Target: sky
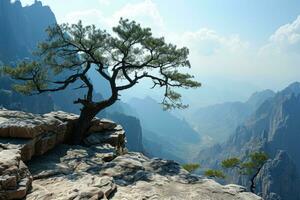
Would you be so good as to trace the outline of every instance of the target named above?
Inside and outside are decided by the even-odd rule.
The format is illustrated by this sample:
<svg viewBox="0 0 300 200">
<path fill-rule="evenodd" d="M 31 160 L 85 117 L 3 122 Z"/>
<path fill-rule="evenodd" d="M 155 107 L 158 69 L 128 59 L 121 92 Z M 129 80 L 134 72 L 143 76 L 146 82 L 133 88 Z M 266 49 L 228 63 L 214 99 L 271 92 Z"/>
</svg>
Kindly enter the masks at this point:
<svg viewBox="0 0 300 200">
<path fill-rule="evenodd" d="M 211 0 L 81 0 L 42 0 L 44 5 L 49 5 L 55 14 L 59 23 L 67 22 L 74 23 L 81 19 L 85 24 L 95 24 L 101 28 L 108 29 L 117 24 L 120 17 L 133 19 L 145 26 L 151 27 L 155 35 L 165 37 L 167 41 L 182 46 L 187 46 L 190 50 L 190 59 L 192 66 L 191 72 L 195 75 L 196 79 L 203 83 L 203 89 L 189 95 L 188 101 L 196 103 L 194 96 L 200 96 L 204 99 L 201 105 L 216 103 L 228 100 L 245 100 L 251 92 L 263 89 L 280 90 L 294 81 L 300 81 L 300 0 L 294 0 Z M 31 4 L 34 0 L 20 0 L 24 5 Z"/>
</svg>

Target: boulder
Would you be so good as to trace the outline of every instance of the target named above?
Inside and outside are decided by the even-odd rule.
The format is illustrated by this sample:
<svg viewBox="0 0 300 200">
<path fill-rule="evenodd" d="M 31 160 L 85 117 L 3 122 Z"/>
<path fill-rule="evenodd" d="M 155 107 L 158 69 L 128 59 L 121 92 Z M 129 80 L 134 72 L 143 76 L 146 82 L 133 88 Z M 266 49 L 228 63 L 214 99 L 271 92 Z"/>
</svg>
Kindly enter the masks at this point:
<svg viewBox="0 0 300 200">
<path fill-rule="evenodd" d="M 15 149 L 13 150 L 6 150 L 2 149 L 0 152 L 0 198 L 1 200 L 20 199 L 24 198 L 31 187 L 32 179 L 31 174 L 26 166 L 21 159 L 20 151 Z"/>
</svg>

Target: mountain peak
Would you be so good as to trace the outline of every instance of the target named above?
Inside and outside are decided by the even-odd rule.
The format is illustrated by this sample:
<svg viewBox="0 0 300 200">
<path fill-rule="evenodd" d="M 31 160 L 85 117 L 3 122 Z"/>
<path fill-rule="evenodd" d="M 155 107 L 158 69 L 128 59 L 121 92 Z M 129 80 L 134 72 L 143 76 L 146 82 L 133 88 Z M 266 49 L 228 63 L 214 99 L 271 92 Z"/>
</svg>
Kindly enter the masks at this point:
<svg viewBox="0 0 300 200">
<path fill-rule="evenodd" d="M 285 95 L 295 94 L 296 95 L 300 94 L 300 82 L 295 82 L 291 84 L 282 91 L 281 93 Z"/>
<path fill-rule="evenodd" d="M 296 90 L 294 89 L 299 90 L 300 90 L 300 82 L 293 82 L 295 83 L 291 83 L 286 89 L 288 88 L 291 89 Z"/>
<path fill-rule="evenodd" d="M 271 90 L 267 89 L 268 90 L 259 91 L 261 92 L 256 92 L 250 96 L 250 97 L 246 103 L 253 106 L 257 106 L 261 105 L 264 101 L 270 98 L 275 96 L 275 92 Z"/>
</svg>

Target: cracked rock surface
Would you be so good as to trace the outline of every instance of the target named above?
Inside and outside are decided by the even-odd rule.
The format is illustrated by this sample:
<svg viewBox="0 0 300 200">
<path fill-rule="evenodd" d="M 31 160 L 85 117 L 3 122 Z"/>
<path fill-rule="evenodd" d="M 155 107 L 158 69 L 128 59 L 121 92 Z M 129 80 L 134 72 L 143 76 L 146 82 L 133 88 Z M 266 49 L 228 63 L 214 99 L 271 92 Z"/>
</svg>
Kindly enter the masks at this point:
<svg viewBox="0 0 300 200">
<path fill-rule="evenodd" d="M 251 193 L 247 192 L 245 188 L 237 185 L 229 185 L 223 186 L 212 180 L 190 174 L 179 166 L 176 162 L 159 159 L 150 159 L 139 153 L 129 153 L 118 156 L 111 161 L 107 162 L 103 160 L 102 154 L 110 152 L 110 146 L 96 148 L 76 146 L 59 145 L 59 147 L 43 156 L 42 159 L 33 159 L 28 165 L 34 177 L 32 193 L 28 194 L 27 199 L 74 199 L 104 199 L 127 200 L 139 199 L 168 200 L 194 200 L 260 200 L 261 198 Z M 46 167 L 44 160 L 48 162 Z"/>
</svg>

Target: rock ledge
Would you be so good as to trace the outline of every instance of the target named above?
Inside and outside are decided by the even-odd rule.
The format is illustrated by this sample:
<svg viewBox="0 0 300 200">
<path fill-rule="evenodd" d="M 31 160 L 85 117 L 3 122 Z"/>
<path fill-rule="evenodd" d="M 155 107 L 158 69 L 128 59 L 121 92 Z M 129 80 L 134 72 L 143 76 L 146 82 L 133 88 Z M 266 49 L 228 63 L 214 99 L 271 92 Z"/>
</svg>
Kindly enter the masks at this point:
<svg viewBox="0 0 300 200">
<path fill-rule="evenodd" d="M 61 200 L 70 199 L 74 200 L 93 199 L 109 199 L 124 200 L 139 199 L 188 200 L 192 199 L 199 200 L 260 200 L 261 198 L 252 193 L 246 192 L 245 188 L 235 185 L 221 185 L 213 180 L 190 174 L 175 162 L 156 158 L 150 159 L 140 153 L 126 152 L 122 151 L 125 145 L 125 132 L 121 126 L 108 120 L 95 119 L 89 131 L 90 135 L 84 140 L 85 146 L 72 146 L 65 144 L 69 136 L 69 129 L 79 116 L 62 112 L 54 112 L 44 115 L 35 115 L 16 111 L 0 110 L 0 199 L 7 199 L 47 200 L 56 199 Z"/>
</svg>

